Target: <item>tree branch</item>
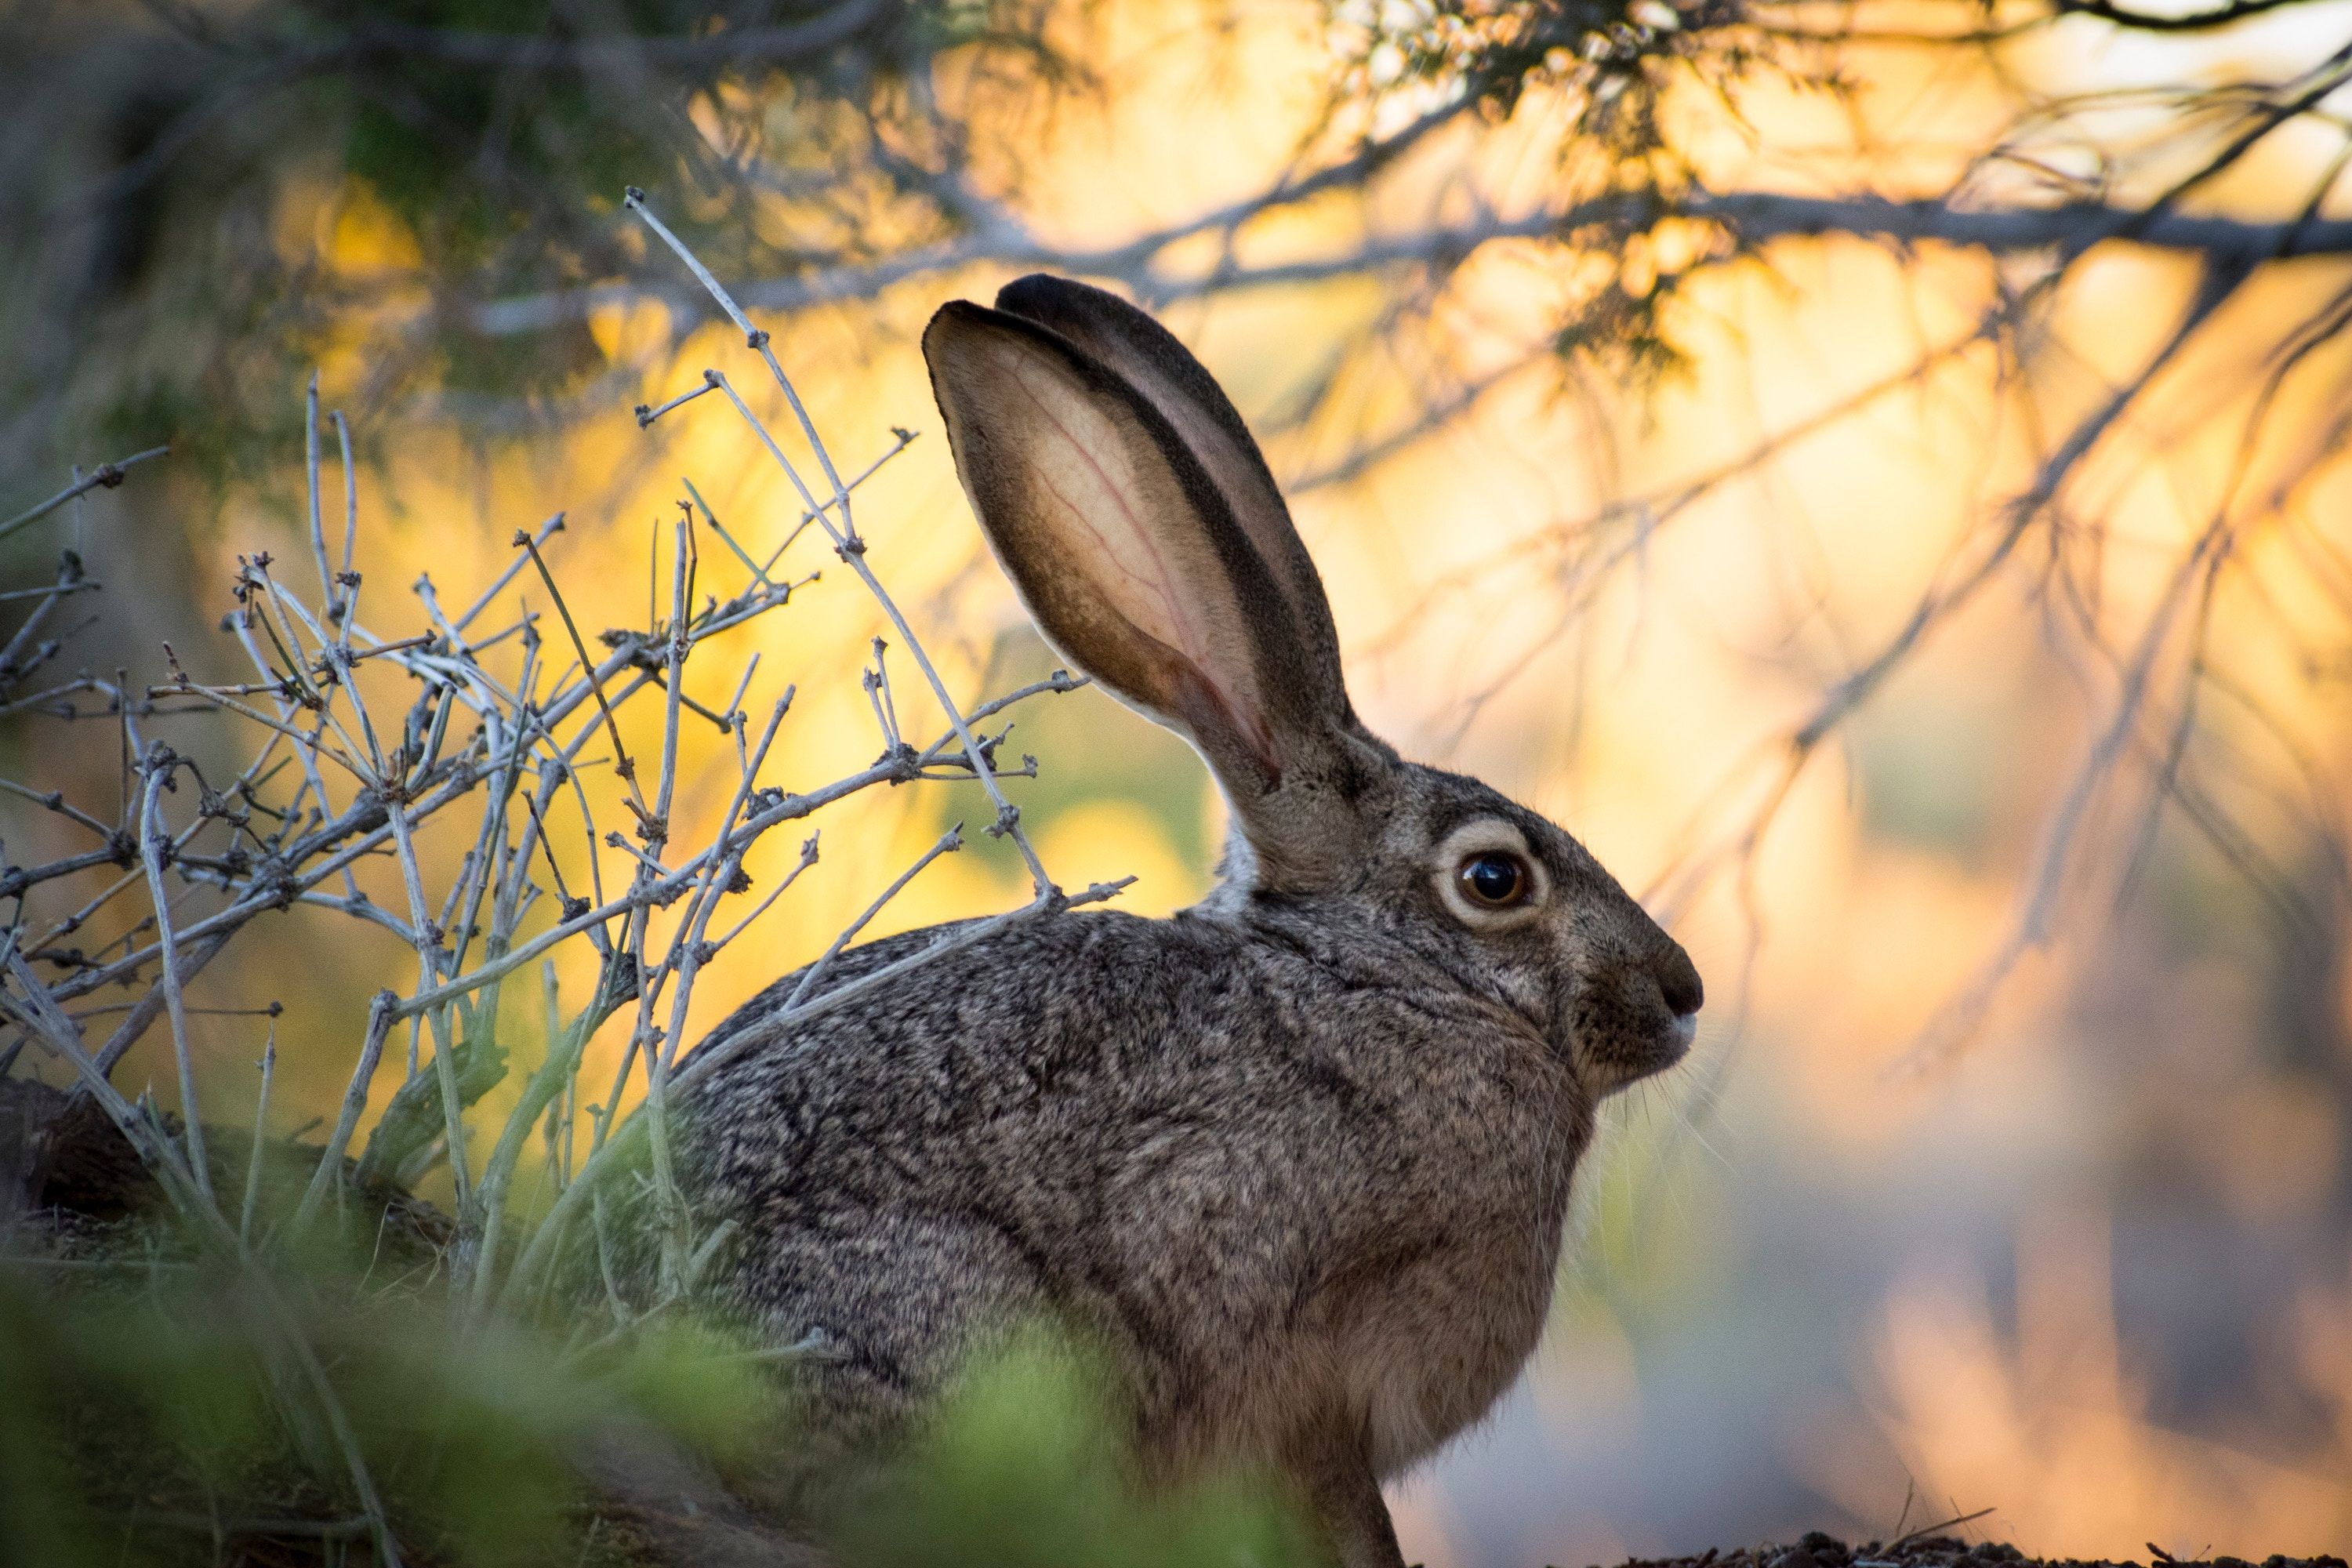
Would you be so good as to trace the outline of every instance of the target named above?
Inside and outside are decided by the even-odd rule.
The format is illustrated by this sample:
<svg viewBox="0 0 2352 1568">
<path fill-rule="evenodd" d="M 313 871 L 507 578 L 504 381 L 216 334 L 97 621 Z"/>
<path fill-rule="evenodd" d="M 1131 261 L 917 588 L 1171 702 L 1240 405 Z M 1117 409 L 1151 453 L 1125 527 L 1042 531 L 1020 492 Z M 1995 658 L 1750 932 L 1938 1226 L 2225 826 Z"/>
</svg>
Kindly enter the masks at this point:
<svg viewBox="0 0 2352 1568">
<path fill-rule="evenodd" d="M 1494 241 L 1561 239 L 1599 229 L 1619 236 L 1677 217 L 1718 223 L 1744 244 L 1839 234 L 1909 245 L 1934 243 L 2010 254 L 2047 249 L 2076 254 L 2110 241 L 2228 259 L 2352 255 L 2352 219 L 2294 219 L 2268 222 L 2085 202 L 2046 207 L 1963 209 L 1937 197 L 1899 201 L 1876 195 L 1818 197 L 1764 192 L 1700 193 L 1672 202 L 1646 193 L 1608 196 L 1551 212 L 1435 226 L 1376 238 L 1338 255 L 1191 275 L 1167 274 L 1151 264 L 1157 256 L 1204 226 L 1198 219 L 1111 247 L 1079 248 L 1055 247 L 1016 226 L 914 249 L 878 262 L 850 263 L 740 285 L 732 290 L 744 308 L 787 312 L 842 299 L 866 298 L 904 280 L 978 265 L 1047 268 L 1066 273 L 1119 279 L 1157 301 L 1260 287 L 1300 284 L 1408 266 L 1454 266 Z M 650 283 L 614 282 L 578 289 L 520 296 L 481 305 L 471 315 L 474 329 L 493 337 L 541 331 L 607 305 L 656 298 L 686 321 L 717 313 L 691 290 Z"/>
</svg>

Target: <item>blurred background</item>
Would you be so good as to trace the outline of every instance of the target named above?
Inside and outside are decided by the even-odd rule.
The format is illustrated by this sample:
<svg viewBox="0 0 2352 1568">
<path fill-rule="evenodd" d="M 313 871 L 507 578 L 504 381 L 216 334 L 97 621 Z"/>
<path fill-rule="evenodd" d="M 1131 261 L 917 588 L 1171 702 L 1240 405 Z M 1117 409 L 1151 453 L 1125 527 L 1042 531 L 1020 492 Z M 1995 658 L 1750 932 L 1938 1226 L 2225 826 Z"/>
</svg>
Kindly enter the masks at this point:
<svg viewBox="0 0 2352 1568">
<path fill-rule="evenodd" d="M 1544 1349 L 1493 1421 L 1394 1492 L 1408 1555 L 1441 1566 L 1602 1562 L 1830 1530 L 1859 1539 L 1990 1510 L 1963 1531 L 2053 1555 L 2344 1551 L 2352 1534 L 2352 595 L 2351 5 L 2340 0 L 15 0 L 0 12 L 0 479 L 12 513 L 99 462 L 169 442 L 171 455 L 0 542 L 12 589 L 72 547 L 104 584 L 68 628 L 87 664 L 236 676 L 220 617 L 238 553 L 301 553 L 304 385 L 352 422 L 368 596 L 380 621 L 421 574 L 458 604 L 506 565 L 513 530 L 569 513 L 548 555 L 585 628 L 646 624 L 652 546 L 689 480 L 739 539 L 781 541 L 799 504 L 716 398 L 641 428 L 631 409 L 688 391 L 741 344 L 619 203 L 636 184 L 766 327 L 845 467 L 916 439 L 860 493 L 871 557 L 962 694 L 1051 669 L 969 521 L 913 341 L 933 308 L 1044 266 L 1129 290 L 1197 349 L 1262 435 L 1331 590 L 1360 709 L 1410 755 L 1482 774 L 1575 831 L 1693 950 L 1711 998 L 1691 1063 L 1615 1103 Z M 1196 759 L 1096 692 L 1029 705 L 1009 742 L 1040 767 L 1012 788 L 1064 886 L 1134 874 L 1128 908 L 1171 910 L 1204 890 L 1223 826 Z M 297 912 L 203 976 L 207 1006 L 287 1005 L 271 1121 L 289 1130 L 331 1107 L 400 942 Z M 950 821 L 985 819 L 966 785 L 866 794 L 821 818 L 823 860 L 698 989 L 698 1027 L 824 944 Z M 813 784 L 869 762 L 880 744 L 858 676 L 879 617 L 837 570 L 740 635 L 768 691 L 796 684 L 777 782 Z M 114 798 L 113 729 L 39 727 L 16 690 L 0 711 L 0 773 Z M 911 884 L 877 931 L 1014 906 L 1028 886 L 1008 847 L 979 840 Z M 245 1103 L 262 1022 L 199 1017 L 207 1080 Z M 688 809 L 716 814 L 734 784 L 732 743 L 710 732 Z M 13 860 L 71 826 L 16 800 L 0 807 Z M 172 1079 L 152 1038 L 116 1080 Z"/>
</svg>

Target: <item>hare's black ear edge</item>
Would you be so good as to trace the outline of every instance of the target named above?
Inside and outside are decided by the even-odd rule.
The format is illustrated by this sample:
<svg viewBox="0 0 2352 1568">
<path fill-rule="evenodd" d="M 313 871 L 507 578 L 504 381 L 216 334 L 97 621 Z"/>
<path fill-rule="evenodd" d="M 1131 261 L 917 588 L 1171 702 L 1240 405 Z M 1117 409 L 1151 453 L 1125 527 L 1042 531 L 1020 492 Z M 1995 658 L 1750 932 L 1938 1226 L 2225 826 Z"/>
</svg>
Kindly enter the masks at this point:
<svg viewBox="0 0 2352 1568">
<path fill-rule="evenodd" d="M 1045 321 L 1062 310 L 1094 307 L 1106 300 L 1129 310 L 1138 309 L 1108 290 L 1055 274 L 1038 272 L 1027 274 L 1000 287 L 993 302 L 998 310 Z"/>
<path fill-rule="evenodd" d="M 1198 374 L 1199 367 L 1178 340 L 1147 311 L 1110 290 L 1059 275 L 1041 272 L 1027 274 L 1001 287 L 994 299 L 996 310 L 1060 331 L 1076 341 L 1106 330 L 1126 346 L 1144 350 L 1150 358 L 1168 363 L 1179 362 Z"/>
<path fill-rule="evenodd" d="M 1042 272 L 1024 275 L 999 289 L 995 301 L 999 310 L 1038 322 L 1101 354 L 1115 371 L 1123 354 L 1134 355 L 1226 433 L 1278 500 L 1278 491 L 1253 434 L 1220 384 L 1186 345 L 1151 314 L 1114 292 L 1065 277 Z"/>
</svg>

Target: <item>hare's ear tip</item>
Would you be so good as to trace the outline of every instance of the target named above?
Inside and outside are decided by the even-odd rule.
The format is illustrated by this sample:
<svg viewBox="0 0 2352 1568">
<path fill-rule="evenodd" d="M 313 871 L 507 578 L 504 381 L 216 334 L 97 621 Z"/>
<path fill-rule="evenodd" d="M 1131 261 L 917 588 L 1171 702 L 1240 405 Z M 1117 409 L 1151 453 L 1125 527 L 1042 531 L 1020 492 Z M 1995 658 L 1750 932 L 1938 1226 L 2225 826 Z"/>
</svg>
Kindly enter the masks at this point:
<svg viewBox="0 0 2352 1568">
<path fill-rule="evenodd" d="M 1036 271 L 1015 279 L 1001 287 L 994 302 L 998 310 L 1049 323 L 1076 311 L 1100 310 L 1107 303 L 1131 310 L 1135 308 L 1112 292 L 1064 276 Z"/>
<path fill-rule="evenodd" d="M 997 312 L 971 300 L 956 299 L 944 301 L 934 312 L 925 331 L 926 338 L 943 329 L 961 324 L 982 321 L 995 316 Z"/>
<path fill-rule="evenodd" d="M 1046 272 L 1032 272 L 1000 287 L 993 302 L 998 310 L 1018 314 L 1028 313 L 1023 309 L 1025 304 L 1048 300 L 1080 287 L 1069 279 Z"/>
</svg>

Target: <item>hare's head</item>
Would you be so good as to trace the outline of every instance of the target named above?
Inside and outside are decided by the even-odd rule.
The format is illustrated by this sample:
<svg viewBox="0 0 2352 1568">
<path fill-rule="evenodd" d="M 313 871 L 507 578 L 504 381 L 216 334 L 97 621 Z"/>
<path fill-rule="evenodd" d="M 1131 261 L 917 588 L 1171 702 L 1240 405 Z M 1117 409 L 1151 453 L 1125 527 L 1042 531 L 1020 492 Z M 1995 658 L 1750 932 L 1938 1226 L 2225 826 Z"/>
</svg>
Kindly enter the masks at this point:
<svg viewBox="0 0 2352 1568">
<path fill-rule="evenodd" d="M 1362 931 L 1405 941 L 1456 984 L 1510 1009 L 1562 1053 L 1594 1096 L 1674 1064 L 1688 1046 L 1703 992 L 1690 958 L 1567 832 L 1475 780 L 1406 762 L 1360 724 L 1345 689 L 1334 623 L 1318 574 L 1261 453 L 1229 400 L 1190 353 L 1149 317 L 1102 290 L 1039 274 L 1006 286 L 992 310 L 959 300 L 940 309 L 923 342 L 960 475 L 994 552 L 1047 638 L 1118 698 L 1185 737 L 1210 764 L 1230 805 L 1235 829 L 1213 905 L 1308 917 L 1337 934 Z"/>
</svg>

